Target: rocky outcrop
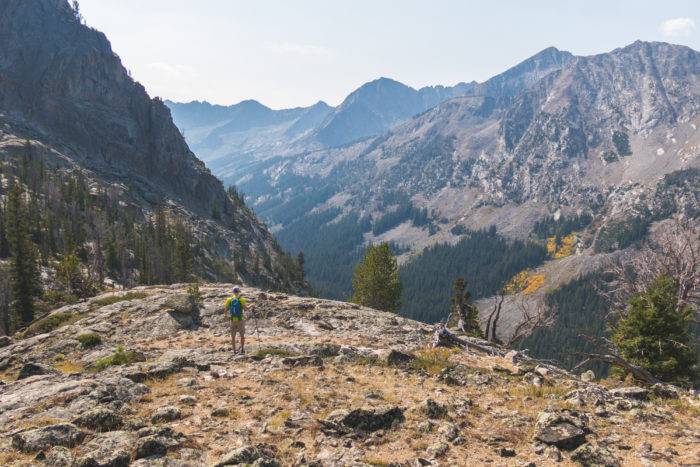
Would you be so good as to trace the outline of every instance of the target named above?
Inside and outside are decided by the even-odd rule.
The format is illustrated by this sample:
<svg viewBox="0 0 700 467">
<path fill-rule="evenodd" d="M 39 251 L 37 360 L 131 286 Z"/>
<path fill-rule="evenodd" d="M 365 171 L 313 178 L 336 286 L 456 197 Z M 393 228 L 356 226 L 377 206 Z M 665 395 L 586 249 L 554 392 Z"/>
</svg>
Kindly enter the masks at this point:
<svg viewBox="0 0 700 467">
<path fill-rule="evenodd" d="M 257 305 L 247 327 L 246 355 L 232 353 L 228 323 L 221 307 L 231 284 L 201 284 L 198 327 L 183 326 L 173 314 L 187 286 L 139 287 L 142 298 L 99 306 L 99 298 L 70 306 L 81 318 L 71 324 L 25 339 L 18 337 L 0 352 L 0 361 L 16 353 L 52 371 L 16 380 L 25 362 L 10 360 L 0 376 L 8 382 L 0 387 L 0 462 L 30 465 L 40 462 L 58 466 L 186 465 L 195 467 L 217 465 L 465 465 L 509 462 L 515 465 L 567 461 L 588 465 L 634 465 L 646 462 L 693 463 L 693 453 L 685 449 L 700 433 L 694 412 L 698 399 L 686 391 L 665 386 L 649 389 L 649 398 L 641 397 L 646 388 L 620 386 L 614 389 L 583 381 L 563 370 L 499 348 L 477 345 L 448 349 L 432 347 L 432 326 L 351 304 L 265 292 L 244 287 L 243 294 Z M 94 362 L 114 354 L 119 346 L 140 356 L 139 361 L 119 361 L 108 367 L 94 366 Z M 103 342 L 97 348 L 61 344 L 87 332 L 99 333 Z M 662 390 L 679 398 L 671 403 L 653 394 Z M 60 371 L 69 362 L 72 371 Z"/>
</svg>

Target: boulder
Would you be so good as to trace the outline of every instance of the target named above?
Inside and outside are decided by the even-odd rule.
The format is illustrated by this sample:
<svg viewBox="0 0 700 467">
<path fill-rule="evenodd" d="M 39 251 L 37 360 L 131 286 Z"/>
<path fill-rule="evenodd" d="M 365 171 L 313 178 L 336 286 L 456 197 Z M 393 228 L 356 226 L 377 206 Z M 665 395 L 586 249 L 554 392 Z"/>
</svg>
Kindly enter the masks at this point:
<svg viewBox="0 0 700 467">
<path fill-rule="evenodd" d="M 422 407 L 422 411 L 431 419 L 439 419 L 446 418 L 448 414 L 448 410 L 446 406 L 437 402 L 432 399 L 427 399 Z"/>
<path fill-rule="evenodd" d="M 60 424 L 50 425 L 17 433 L 12 437 L 12 444 L 15 449 L 24 452 L 35 452 L 49 449 L 54 446 L 73 447 L 82 442 L 86 434 L 73 424 L 69 423 L 62 423 Z"/>
<path fill-rule="evenodd" d="M 12 338 L 8 336 L 4 335 L 6 336 L 0 336 L 0 348 L 6 347 L 12 344 L 13 342 Z"/>
<path fill-rule="evenodd" d="M 174 406 L 164 406 L 159 408 L 152 414 L 151 418 L 151 422 L 155 424 L 163 422 L 168 422 L 178 420 L 182 417 L 180 409 Z"/>
<path fill-rule="evenodd" d="M 54 467 L 73 467 L 73 456 L 71 452 L 68 448 L 61 446 L 55 446 L 50 449 L 46 455 L 45 461 L 46 465 Z"/>
<path fill-rule="evenodd" d="M 136 439 L 133 434 L 123 431 L 114 431 L 103 433 L 81 446 L 79 450 L 79 456 L 75 462 L 74 467 L 127 467 L 130 462 L 132 450 Z"/>
<path fill-rule="evenodd" d="M 632 386 L 634 387 L 627 387 L 614 389 L 609 392 L 614 396 L 622 398 L 643 401 L 649 400 L 650 392 L 648 389 Z"/>
<path fill-rule="evenodd" d="M 677 399 L 680 397 L 680 393 L 678 389 L 671 385 L 661 383 L 657 383 L 652 386 L 651 390 L 654 395 L 659 398 L 666 399 Z"/>
<path fill-rule="evenodd" d="M 39 375 L 54 374 L 58 374 L 57 371 L 45 365 L 34 362 L 27 362 L 22 365 L 19 371 L 18 375 L 16 379 L 21 380 L 32 376 Z"/>
<path fill-rule="evenodd" d="M 404 413 L 404 409 L 400 407 L 381 407 L 379 408 L 355 409 L 351 411 L 343 410 L 338 410 L 334 412 L 325 420 L 320 420 L 322 433 L 329 435 L 343 435 L 351 432 L 368 433 L 383 430 L 390 429 L 405 420 Z"/>
<path fill-rule="evenodd" d="M 580 375 L 582 381 L 585 382 L 591 382 L 595 380 L 595 373 L 591 370 L 587 370 Z"/>
<path fill-rule="evenodd" d="M 574 411 L 563 410 L 561 411 L 545 411 L 540 414 L 536 423 L 534 439 L 548 445 L 553 445 L 559 448 L 567 450 L 572 450 L 586 442 L 586 435 L 591 432 L 588 428 L 588 420 L 585 415 Z"/>
<path fill-rule="evenodd" d="M 267 444 L 259 444 L 257 445 L 248 445 L 237 448 L 229 452 L 220 458 L 219 462 L 215 464 L 215 467 L 220 467 L 228 465 L 249 465 L 257 467 L 277 467 L 281 466 L 280 462 L 275 459 L 276 453 L 275 447 Z"/>
<path fill-rule="evenodd" d="M 163 304 L 164 308 L 176 314 L 185 315 L 192 315 L 198 308 L 197 304 L 193 297 L 188 294 L 180 293 L 182 294 L 174 294 L 167 297 Z"/>
<path fill-rule="evenodd" d="M 587 443 L 577 448 L 571 455 L 571 460 L 582 466 L 589 467 L 618 467 L 621 465 L 619 460 L 606 448 L 599 446 L 594 446 Z"/>
<path fill-rule="evenodd" d="M 189 395 L 181 395 L 179 399 L 179 403 L 183 405 L 190 406 L 195 406 L 197 402 L 197 398 L 193 396 Z"/>
<path fill-rule="evenodd" d="M 449 444 L 442 442 L 436 442 L 436 443 L 428 447 L 427 451 L 430 456 L 435 458 L 444 456 L 449 449 Z"/>
<path fill-rule="evenodd" d="M 153 456 L 162 456 L 166 454 L 168 448 L 163 439 L 157 436 L 146 436 L 138 439 L 136 443 L 135 454 L 135 459 L 141 459 Z"/>
<path fill-rule="evenodd" d="M 106 432 L 114 430 L 122 426 L 122 420 L 121 416 L 112 410 L 102 407 L 98 407 L 85 412 L 73 420 L 73 424 L 100 432 Z"/>
<path fill-rule="evenodd" d="M 391 349 L 382 358 L 383 362 L 389 366 L 400 367 L 405 367 L 411 364 L 416 358 L 413 354 L 401 352 L 397 350 Z"/>
<path fill-rule="evenodd" d="M 247 445 L 230 451 L 222 457 L 216 465 L 218 467 L 229 465 L 250 464 L 256 461 L 260 457 L 260 453 L 256 447 L 251 445 Z"/>
</svg>

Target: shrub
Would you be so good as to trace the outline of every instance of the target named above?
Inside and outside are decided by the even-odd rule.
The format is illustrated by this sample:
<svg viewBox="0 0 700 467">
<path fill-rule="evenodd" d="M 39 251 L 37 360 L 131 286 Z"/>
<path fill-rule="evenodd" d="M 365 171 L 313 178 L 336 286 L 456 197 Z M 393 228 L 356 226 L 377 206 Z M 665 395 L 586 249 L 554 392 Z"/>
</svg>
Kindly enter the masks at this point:
<svg viewBox="0 0 700 467">
<path fill-rule="evenodd" d="M 39 319 L 27 327 L 21 334 L 24 337 L 28 337 L 49 332 L 54 330 L 62 326 L 73 323 L 80 319 L 81 315 L 77 313 L 61 312 L 56 312 Z"/>
<path fill-rule="evenodd" d="M 411 367 L 416 370 L 423 370 L 430 374 L 439 374 L 442 370 L 454 366 L 449 360 L 451 354 L 455 351 L 445 348 L 433 348 L 423 350 L 417 353 L 416 359 L 411 361 Z"/>
<path fill-rule="evenodd" d="M 137 353 L 130 351 L 125 351 L 123 346 L 118 346 L 116 351 L 110 356 L 99 359 L 95 362 L 94 367 L 95 371 L 101 371 L 111 366 L 128 365 L 138 360 Z"/>
<path fill-rule="evenodd" d="M 148 294 L 144 292 L 129 292 L 123 295 L 112 295 L 94 300 L 91 303 L 100 307 L 105 306 L 120 302 L 144 298 L 148 296 Z"/>
<path fill-rule="evenodd" d="M 76 339 L 79 341 L 83 348 L 90 348 L 98 345 L 102 343 L 102 340 L 99 334 L 92 332 L 78 335 Z"/>
</svg>

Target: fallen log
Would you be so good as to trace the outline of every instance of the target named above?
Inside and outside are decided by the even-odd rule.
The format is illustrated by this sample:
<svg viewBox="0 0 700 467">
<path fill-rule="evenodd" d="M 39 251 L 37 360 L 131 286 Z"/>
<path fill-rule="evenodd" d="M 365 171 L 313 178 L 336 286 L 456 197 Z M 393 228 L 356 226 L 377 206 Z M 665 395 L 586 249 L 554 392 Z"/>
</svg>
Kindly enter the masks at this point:
<svg viewBox="0 0 700 467">
<path fill-rule="evenodd" d="M 595 361 L 605 362 L 622 368 L 628 371 L 637 379 L 648 384 L 653 385 L 661 382 L 645 369 L 626 360 L 618 355 L 610 354 L 580 354 L 587 358 L 572 369 L 574 373 L 586 364 Z"/>
<path fill-rule="evenodd" d="M 473 339 L 468 339 L 460 338 L 450 331 L 442 324 L 437 324 L 433 334 L 433 347 L 459 347 L 468 350 L 475 350 L 492 355 L 503 356 L 506 352 L 499 348 L 477 342 Z"/>
</svg>

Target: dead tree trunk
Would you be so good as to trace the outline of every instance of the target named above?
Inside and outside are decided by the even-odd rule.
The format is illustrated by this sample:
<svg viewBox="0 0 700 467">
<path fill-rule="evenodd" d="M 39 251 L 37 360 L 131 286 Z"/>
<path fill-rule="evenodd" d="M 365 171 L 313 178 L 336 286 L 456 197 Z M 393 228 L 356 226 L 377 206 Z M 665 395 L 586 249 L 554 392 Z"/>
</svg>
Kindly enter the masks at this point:
<svg viewBox="0 0 700 467">
<path fill-rule="evenodd" d="M 499 348 L 481 344 L 471 339 L 468 340 L 458 337 L 452 333 L 442 324 L 437 324 L 433 336 L 433 347 L 458 347 L 467 350 L 472 349 L 492 355 L 502 355 L 503 353 Z"/>
<path fill-rule="evenodd" d="M 617 355 L 611 354 L 583 354 L 587 358 L 572 369 L 572 372 L 576 372 L 580 368 L 589 362 L 598 361 L 605 362 L 622 368 L 630 372 L 635 378 L 648 384 L 655 384 L 661 382 L 645 369 L 628 361 Z"/>
</svg>

